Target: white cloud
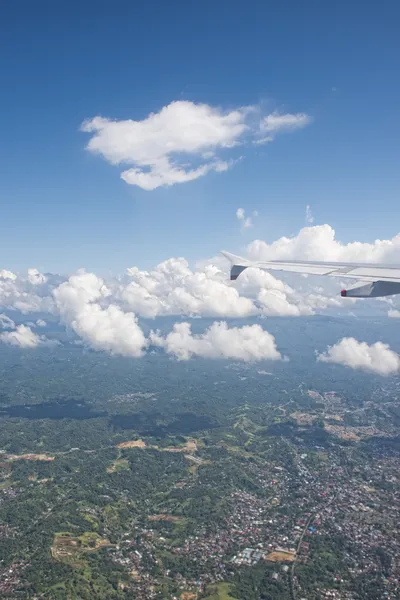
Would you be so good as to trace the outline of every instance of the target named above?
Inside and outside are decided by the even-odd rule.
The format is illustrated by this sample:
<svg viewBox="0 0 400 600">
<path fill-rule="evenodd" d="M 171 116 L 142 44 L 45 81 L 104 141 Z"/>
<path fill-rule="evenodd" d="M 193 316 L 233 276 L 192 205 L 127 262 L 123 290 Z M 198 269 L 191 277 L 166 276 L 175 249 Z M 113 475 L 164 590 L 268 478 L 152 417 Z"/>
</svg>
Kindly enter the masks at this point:
<svg viewBox="0 0 400 600">
<path fill-rule="evenodd" d="M 263 315 L 274 316 L 290 316 L 311 315 L 316 310 L 324 309 L 330 307 L 339 307 L 343 305 L 343 299 L 330 297 L 323 293 L 322 289 L 311 287 L 311 291 L 299 293 L 282 280 L 276 278 L 269 272 L 254 268 L 248 268 L 241 275 L 236 284 L 239 291 L 245 295 L 256 298 L 260 311 Z"/>
<path fill-rule="evenodd" d="M 310 205 L 306 205 L 306 212 L 305 217 L 306 223 L 311 224 L 313 224 L 314 220 L 314 218 L 312 214 Z"/>
<path fill-rule="evenodd" d="M 149 318 L 166 315 L 179 315 L 217 317 L 245 317 L 258 314 L 269 315 L 303 315 L 330 306 L 342 306 L 342 299 L 334 299 L 316 288 L 295 290 L 269 273 L 256 269 L 247 269 L 235 283 L 229 281 L 227 260 L 221 256 L 198 265 L 196 270 L 191 269 L 184 258 L 170 258 L 149 271 L 143 271 L 134 266 L 128 270 L 128 276 L 120 280 L 110 278 L 99 294 L 97 287 L 93 296 L 84 297 L 85 304 L 98 303 L 102 311 L 108 310 L 108 306 L 113 305 L 120 309 L 122 314 L 131 312 L 142 317 Z M 18 276 L 15 280 L 0 280 L 0 310 L 18 310 L 25 313 L 34 312 L 61 314 L 63 320 L 69 323 L 76 319 L 76 313 L 80 314 L 83 289 L 78 292 L 78 304 L 72 312 L 70 304 L 75 302 L 72 291 L 68 303 L 61 305 L 57 295 L 60 289 L 65 292 L 65 286 L 59 285 L 59 278 L 50 275 L 44 284 L 31 284 L 27 278 Z M 97 285 L 99 280 L 95 274 L 85 273 L 85 278 L 93 278 Z M 103 311 L 100 318 L 106 318 Z M 36 326 L 42 326 L 41 320 Z"/>
<path fill-rule="evenodd" d="M 246 229 L 251 227 L 253 226 L 253 222 L 251 217 L 246 217 L 244 208 L 238 208 L 236 212 L 236 216 L 238 220 L 242 222 L 242 227 Z M 258 212 L 257 211 L 253 211 L 253 215 L 254 217 L 258 216 Z"/>
<path fill-rule="evenodd" d="M 141 121 L 128 120 L 116 121 L 100 117 L 96 117 L 83 123 L 82 130 L 94 134 L 87 146 L 88 150 L 100 154 L 113 165 L 130 164 L 134 166 L 123 172 L 121 176 L 127 183 L 136 185 L 146 190 L 150 190 L 196 179 L 213 170 L 219 172 L 229 169 L 229 164 L 216 158 L 214 153 L 217 149 L 233 147 L 247 129 L 246 120 L 248 109 L 243 108 L 228 112 L 203 104 L 197 104 L 186 101 L 175 101 L 164 107 L 157 113 L 153 113 Z M 209 161 L 198 165 L 193 161 L 196 156 Z M 179 163 L 177 156 L 185 153 L 185 160 Z"/>
<path fill-rule="evenodd" d="M 309 124 L 310 124 L 311 120 L 310 116 L 304 113 L 299 113 L 293 114 L 289 113 L 283 114 L 276 111 L 263 118 L 261 122 L 260 129 L 263 134 L 270 134 L 270 137 L 278 133 L 287 132 L 303 128 Z M 266 138 L 268 141 L 272 141 L 270 139 Z"/>
<path fill-rule="evenodd" d="M 46 321 L 45 321 L 42 319 L 38 319 L 36 322 L 36 326 L 39 327 L 46 327 L 47 325 Z"/>
<path fill-rule="evenodd" d="M 183 183 L 195 180 L 213 171 L 220 173 L 229 170 L 229 163 L 225 161 L 216 161 L 187 171 L 184 167 L 174 167 L 166 160 L 160 160 L 153 166 L 149 172 L 145 172 L 138 167 L 132 168 L 122 173 L 121 177 L 126 183 L 137 186 L 147 191 L 151 191 L 162 186 L 170 186 L 179 183 Z"/>
<path fill-rule="evenodd" d="M 141 356 L 146 343 L 145 337 L 137 322 L 136 316 L 131 312 L 125 312 L 118 306 L 111 303 L 104 307 L 100 303 L 110 296 L 110 292 L 102 280 L 94 274 L 81 271 L 76 275 L 71 276 L 68 281 L 62 284 L 53 292 L 57 306 L 63 319 L 76 333 L 80 337 L 94 349 L 106 351 L 110 353 L 136 357 Z"/>
<path fill-rule="evenodd" d="M 350 367 L 354 369 L 361 369 L 382 375 L 390 375 L 396 373 L 400 370 L 400 358 L 398 354 L 391 350 L 387 344 L 379 342 L 369 345 L 365 342 L 360 342 L 353 338 L 344 338 L 333 346 L 329 347 L 325 353 L 318 355 L 317 359 L 323 362 L 327 362 L 339 364 Z"/>
<path fill-rule="evenodd" d="M 13 329 L 15 328 L 15 324 L 13 320 L 3 313 L 1 314 L 0 315 L 0 328 L 7 329 Z"/>
<path fill-rule="evenodd" d="M 254 141 L 253 143 L 257 145 L 263 145 L 274 141 L 274 138 L 271 136 L 264 136 L 260 138 L 255 140 Z"/>
<path fill-rule="evenodd" d="M 0 271 L 0 279 L 4 279 L 15 280 L 17 279 L 17 275 L 10 271 L 3 269 L 1 270 Z"/>
<path fill-rule="evenodd" d="M 197 356 L 209 358 L 218 358 L 248 361 L 265 360 L 282 360 L 282 356 L 277 350 L 274 337 L 259 325 L 229 328 L 225 322 L 215 322 L 203 333 L 199 335 L 192 334 L 190 323 L 176 323 L 172 331 L 165 338 L 158 332 L 150 332 L 150 343 L 164 348 L 169 354 L 173 354 L 180 360 L 187 360 L 193 356 Z"/>
<path fill-rule="evenodd" d="M 50 340 L 43 336 L 39 336 L 31 330 L 30 325 L 34 326 L 34 324 L 27 323 L 16 326 L 13 320 L 4 314 L 0 314 L 0 328 L 11 330 L 0 334 L 0 342 L 10 345 L 17 346 L 23 348 L 34 348 L 40 345 L 52 346 L 60 343 L 56 340 Z"/>
<path fill-rule="evenodd" d="M 152 113 L 142 120 L 136 121 L 131 119 L 118 121 L 98 116 L 87 120 L 81 126 L 82 131 L 93 134 L 87 146 L 88 151 L 100 154 L 113 165 L 127 164 L 132 166 L 121 174 L 122 179 L 129 184 L 136 185 L 146 190 L 153 190 L 161 186 L 168 186 L 193 180 L 205 175 L 211 171 L 221 172 L 227 170 L 231 163 L 216 156 L 216 152 L 234 147 L 243 140 L 245 133 L 248 137 L 263 135 L 271 129 L 275 133 L 284 130 L 296 129 L 307 124 L 307 115 L 281 115 L 273 113 L 262 120 L 260 132 L 251 119 L 257 111 L 254 107 L 242 107 L 229 111 L 224 111 L 219 108 L 188 101 L 175 101 L 165 106 L 157 113 Z"/>
<path fill-rule="evenodd" d="M 212 265 L 205 266 L 203 271 L 192 271 L 189 267 L 187 261 L 182 258 L 172 258 L 163 262 L 151 271 L 141 271 L 135 267 L 128 270 L 131 280 L 126 286 L 121 286 L 119 294 L 121 299 L 125 302 L 130 309 L 145 317 L 154 317 L 160 315 L 184 314 L 194 316 L 214 316 L 235 317 L 248 316 L 257 312 L 256 307 L 251 299 L 241 296 L 236 288 L 230 285 L 226 274 L 216 267 Z"/>
<path fill-rule="evenodd" d="M 170 259 L 159 265 L 152 271 L 141 271 L 135 267 L 128 270 L 133 281 L 120 285 L 118 296 L 129 309 L 142 316 L 151 318 L 161 315 L 177 315 L 231 317 L 244 317 L 257 314 L 289 316 L 310 315 L 316 310 L 332 307 L 348 306 L 341 297 L 333 298 L 314 286 L 308 286 L 307 290 L 300 293 L 268 272 L 252 268 L 246 269 L 234 284 L 229 281 L 227 272 L 228 266 L 226 260 L 214 259 L 198 265 L 198 271 L 192 271 L 185 260 L 181 259 Z"/>
<path fill-rule="evenodd" d="M 391 318 L 400 318 L 400 311 L 395 309 L 390 309 L 388 312 L 388 316 Z"/>
<path fill-rule="evenodd" d="M 18 346 L 22 348 L 33 348 L 38 346 L 41 342 L 40 337 L 35 334 L 30 328 L 22 324 L 17 326 L 15 330 L 6 332 L 0 334 L 0 341 L 9 345 Z"/>
<path fill-rule="evenodd" d="M 229 263 L 223 256 L 200 262 L 193 270 L 184 258 L 170 258 L 148 271 L 132 267 L 122 279 L 109 278 L 106 284 L 93 273 L 80 272 L 64 283 L 62 277 L 50 275 L 43 276 L 35 269 L 18 276 L 4 269 L 0 275 L 0 313 L 14 310 L 26 313 L 41 313 L 32 319 L 32 324 L 38 317 L 45 318 L 45 314 L 58 315 L 89 345 L 96 349 L 136 356 L 146 347 L 146 341 L 135 316 L 147 318 L 168 315 L 221 318 L 276 315 L 291 316 L 310 315 L 323 310 L 361 310 L 363 306 L 381 313 L 393 317 L 399 316 L 398 306 L 390 300 L 390 304 L 371 300 L 363 301 L 339 297 L 340 279 L 312 277 L 305 279 L 298 275 L 280 274 L 276 278 L 269 272 L 251 268 L 245 270 L 236 282 L 229 282 Z M 279 258 L 294 259 L 383 262 L 397 262 L 400 254 L 400 235 L 370 243 L 355 242 L 344 244 L 337 240 L 333 229 L 328 225 L 304 227 L 296 236 L 280 238 L 271 243 L 256 240 L 248 247 L 251 258 L 266 260 Z M 246 215 L 243 208 L 239 213 L 245 221 Z M 43 326 L 40 318 L 36 326 Z"/>
<path fill-rule="evenodd" d="M 28 270 L 28 281 L 33 285 L 40 285 L 46 282 L 47 280 L 46 276 L 41 273 L 36 269 L 35 268 L 31 268 L 29 269 Z"/>
<path fill-rule="evenodd" d="M 248 247 L 248 254 L 253 260 L 293 259 L 365 262 L 377 262 L 398 263 L 400 253 L 400 233 L 391 239 L 383 240 L 377 240 L 371 243 L 357 241 L 344 244 L 335 238 L 335 230 L 328 223 L 324 225 L 305 227 L 294 237 L 282 237 L 270 243 L 260 240 L 254 240 Z"/>
<path fill-rule="evenodd" d="M 244 271 L 238 280 L 236 285 L 241 292 L 257 298 L 260 311 L 262 314 L 270 316 L 297 316 L 301 314 L 312 314 L 311 310 L 301 308 L 298 304 L 299 298 L 295 299 L 293 290 L 281 280 L 275 278 L 271 273 L 255 268 L 249 268 Z"/>
<path fill-rule="evenodd" d="M 301 307 L 295 304 L 291 303 L 285 293 L 279 290 L 271 290 L 261 289 L 258 295 L 258 299 L 262 307 L 263 314 L 270 316 L 298 316 L 302 314 L 311 314 L 313 313 L 312 309 L 306 307 L 302 309 Z"/>
<path fill-rule="evenodd" d="M 47 278 L 41 274 L 35 269 L 29 269 L 27 277 L 22 276 L 18 276 L 11 272 L 3 270 L 0 274 L 0 308 L 19 310 L 23 313 L 36 312 L 52 312 L 54 305 L 50 294 L 51 288 L 47 282 Z"/>
</svg>

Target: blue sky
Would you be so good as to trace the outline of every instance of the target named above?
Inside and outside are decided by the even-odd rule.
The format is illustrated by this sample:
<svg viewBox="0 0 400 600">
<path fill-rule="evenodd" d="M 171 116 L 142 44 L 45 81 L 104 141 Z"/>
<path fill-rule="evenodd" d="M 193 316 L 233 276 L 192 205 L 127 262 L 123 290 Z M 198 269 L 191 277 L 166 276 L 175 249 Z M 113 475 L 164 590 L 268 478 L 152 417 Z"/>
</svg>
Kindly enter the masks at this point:
<svg viewBox="0 0 400 600">
<path fill-rule="evenodd" d="M 400 82 L 398 75 L 400 4 L 392 0 L 380 4 L 359 1 L 327 3 L 318 1 L 270 3 L 260 1 L 151 1 L 141 4 L 125 0 L 69 2 L 7 0 L 0 7 L 0 67 L 2 75 L 1 113 L 0 240 L 1 267 L 18 271 L 33 266 L 45 271 L 68 273 L 81 266 L 101 272 L 120 272 L 132 264 L 147 268 L 171 256 L 184 256 L 191 261 L 213 255 L 223 247 L 237 252 L 255 237 L 271 241 L 283 235 L 295 234 L 305 223 L 305 205 L 310 204 L 317 223 L 330 223 L 342 241 L 390 238 L 400 230 L 399 112 Z M 306 113 L 313 121 L 302 130 L 279 136 L 271 143 L 260 146 L 249 143 L 241 154 L 244 158 L 224 173 L 210 173 L 193 181 L 147 191 L 120 179 L 122 169 L 85 150 L 91 136 L 78 130 L 84 120 L 99 115 L 119 120 L 132 119 L 140 121 L 176 100 L 202 103 L 228 111 L 244 106 L 258 106 L 263 112 Z M 242 232 L 235 215 L 238 207 L 259 212 L 252 229 Z"/>
</svg>

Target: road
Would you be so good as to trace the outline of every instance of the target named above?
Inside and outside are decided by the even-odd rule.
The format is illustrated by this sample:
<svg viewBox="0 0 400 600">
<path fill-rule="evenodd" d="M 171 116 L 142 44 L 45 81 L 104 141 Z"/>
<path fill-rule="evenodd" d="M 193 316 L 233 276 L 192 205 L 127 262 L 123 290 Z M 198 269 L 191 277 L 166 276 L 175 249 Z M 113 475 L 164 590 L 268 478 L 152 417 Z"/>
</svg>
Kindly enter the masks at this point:
<svg viewBox="0 0 400 600">
<path fill-rule="evenodd" d="M 296 550 L 296 554 L 295 559 L 292 564 L 290 571 L 290 590 L 291 600 L 296 600 L 296 592 L 295 588 L 294 581 L 295 568 L 300 551 L 303 540 L 307 530 L 314 518 L 317 513 L 322 511 L 333 503 L 337 499 L 338 491 L 327 503 L 322 506 L 315 508 L 309 517 L 304 527 L 299 540 Z M 330 477 L 332 472 L 332 467 L 329 472 L 328 481 Z"/>
<path fill-rule="evenodd" d="M 296 551 L 296 555 L 291 567 L 290 574 L 290 592 L 292 600 L 295 600 L 296 596 L 295 588 L 294 583 L 294 575 L 296 562 L 300 551 L 304 536 L 311 522 L 314 518 L 318 510 L 315 510 L 309 517 L 304 527 L 297 546 Z"/>
</svg>

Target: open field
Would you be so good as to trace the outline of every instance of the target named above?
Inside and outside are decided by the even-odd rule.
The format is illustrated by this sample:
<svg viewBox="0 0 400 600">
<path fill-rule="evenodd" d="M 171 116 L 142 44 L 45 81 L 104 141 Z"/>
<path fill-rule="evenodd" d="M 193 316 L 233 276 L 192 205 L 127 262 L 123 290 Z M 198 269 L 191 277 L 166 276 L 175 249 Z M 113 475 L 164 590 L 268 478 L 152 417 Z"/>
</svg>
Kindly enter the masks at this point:
<svg viewBox="0 0 400 600">
<path fill-rule="evenodd" d="M 179 517 L 174 516 L 165 514 L 160 514 L 156 515 L 152 515 L 148 516 L 148 520 L 151 521 L 164 521 L 177 522 L 181 521 L 181 518 Z"/>
<path fill-rule="evenodd" d="M 114 461 L 112 465 L 107 468 L 107 472 L 109 473 L 118 472 L 116 471 L 126 470 L 130 468 L 129 465 L 129 461 L 125 459 L 118 459 Z"/>
<path fill-rule="evenodd" d="M 10 455 L 6 455 L 6 458 L 10 461 L 21 460 L 42 461 L 52 461 L 56 458 L 54 456 L 50 456 L 46 454 L 35 454 L 31 453 L 33 454 Z"/>
<path fill-rule="evenodd" d="M 236 598 L 230 594 L 231 588 L 230 584 L 223 582 L 218 584 L 207 586 L 207 592 L 209 595 L 203 600 L 231 600 Z"/>
<path fill-rule="evenodd" d="M 66 562 L 72 564 L 84 564 L 81 557 L 86 553 L 96 551 L 103 547 L 111 545 L 107 539 L 103 538 L 94 532 L 86 532 L 80 536 L 74 537 L 70 532 L 61 532 L 55 534 L 52 547 L 51 548 L 51 554 L 54 559 L 60 562 Z"/>
<path fill-rule="evenodd" d="M 132 448 L 136 447 L 141 448 L 146 448 L 147 446 L 145 442 L 141 439 L 137 440 L 123 442 L 117 445 L 117 448 Z"/>
<path fill-rule="evenodd" d="M 272 562 L 292 562 L 294 561 L 296 557 L 296 553 L 295 552 L 285 551 L 274 551 L 270 553 L 265 557 L 265 560 Z"/>
</svg>

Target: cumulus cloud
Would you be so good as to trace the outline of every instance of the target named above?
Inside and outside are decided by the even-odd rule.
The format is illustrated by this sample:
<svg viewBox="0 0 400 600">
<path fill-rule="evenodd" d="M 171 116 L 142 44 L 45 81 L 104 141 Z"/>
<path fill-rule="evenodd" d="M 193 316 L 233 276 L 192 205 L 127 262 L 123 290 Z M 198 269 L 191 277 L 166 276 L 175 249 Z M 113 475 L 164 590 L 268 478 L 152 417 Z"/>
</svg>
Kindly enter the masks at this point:
<svg viewBox="0 0 400 600">
<path fill-rule="evenodd" d="M 40 337 L 33 332 L 32 332 L 31 328 L 22 324 L 17 326 L 15 330 L 11 331 L 4 332 L 0 334 L 0 341 L 7 344 L 24 348 L 33 348 L 38 346 L 42 341 Z"/>
<path fill-rule="evenodd" d="M 371 243 L 355 241 L 345 244 L 336 239 L 335 231 L 328 223 L 324 225 L 305 227 L 294 237 L 282 237 L 270 243 L 260 240 L 254 240 L 248 247 L 248 255 L 255 260 L 293 259 L 314 260 L 329 260 L 343 262 L 378 262 L 397 263 L 400 252 L 400 233 L 391 239 L 385 240 L 377 240 Z"/>
<path fill-rule="evenodd" d="M 54 303 L 51 295 L 51 291 L 54 286 L 58 284 L 58 277 L 51 281 L 36 269 L 28 269 L 27 275 L 17 275 L 9 271 L 4 270 L 0 271 L 0 309 L 17 310 L 23 313 L 36 312 L 46 312 L 51 313 L 54 309 Z"/>
<path fill-rule="evenodd" d="M 7 279 L 10 280 L 15 280 L 17 279 L 17 275 L 10 271 L 3 269 L 1 270 L 0 271 L 0 281 L 1 279 L 5 280 Z"/>
<path fill-rule="evenodd" d="M 5 329 L 11 331 L 6 331 L 0 334 L 0 342 L 10 345 L 17 346 L 23 348 L 34 348 L 40 345 L 45 346 L 59 345 L 59 342 L 55 340 L 50 340 L 43 336 L 38 335 L 32 331 L 31 326 L 36 326 L 33 324 L 21 324 L 17 326 L 14 321 L 4 314 L 0 314 L 0 329 Z"/>
<path fill-rule="evenodd" d="M 355 369 L 360 369 L 375 373 L 382 375 L 389 375 L 397 373 L 400 369 L 400 358 L 398 354 L 391 350 L 387 344 L 379 342 L 369 345 L 365 342 L 360 342 L 354 338 L 344 338 L 333 346 L 329 347 L 326 352 L 317 356 L 317 360 L 324 362 L 340 364 Z"/>
<path fill-rule="evenodd" d="M 293 316 L 310 315 L 322 310 L 349 309 L 367 304 L 377 310 L 392 317 L 400 316 L 396 304 L 343 298 L 338 295 L 342 283 L 336 279 L 310 277 L 306 279 L 298 275 L 280 274 L 276 277 L 271 273 L 255 268 L 247 268 L 235 282 L 229 281 L 229 263 L 223 256 L 200 262 L 192 269 L 184 258 L 170 258 L 150 270 L 142 270 L 136 267 L 128 269 L 127 275 L 119 279 L 110 277 L 106 283 L 93 273 L 79 272 L 67 281 L 61 277 L 48 274 L 43 275 L 35 269 L 30 269 L 27 274 L 17 274 L 4 270 L 0 271 L 0 311 L 12 315 L 11 310 L 26 313 L 39 313 L 32 320 L 31 328 L 43 326 L 42 318 L 47 314 L 58 316 L 87 344 L 96 349 L 133 356 L 140 355 L 147 343 L 136 317 L 151 318 L 169 315 L 219 318 L 258 316 Z M 304 227 L 296 236 L 280 238 L 271 243 L 255 240 L 248 248 L 250 257 L 261 260 L 280 259 L 295 259 L 383 262 L 397 262 L 400 251 L 400 235 L 370 243 L 355 242 L 344 244 L 337 240 L 333 229 L 328 225 Z M 11 320 L 0 319 L 3 329 L 15 329 Z M 237 213 L 241 222 L 247 217 L 243 209 Z"/>
<path fill-rule="evenodd" d="M 261 314 L 269 316 L 289 316 L 312 315 L 314 311 L 331 307 L 339 307 L 343 305 L 343 298 L 330 297 L 323 293 L 323 289 L 313 286 L 310 291 L 300 293 L 281 280 L 276 278 L 269 272 L 254 268 L 248 268 L 241 275 L 236 284 L 238 291 L 245 295 L 256 298 L 258 307 Z"/>
<path fill-rule="evenodd" d="M 400 318 L 400 311 L 396 309 L 390 309 L 388 312 L 388 316 L 391 318 Z"/>
<path fill-rule="evenodd" d="M 190 323 L 175 323 L 172 331 L 165 338 L 158 332 L 150 332 L 150 340 L 153 345 L 165 348 L 166 352 L 175 356 L 180 360 L 187 360 L 194 356 L 210 358 L 232 359 L 245 361 L 272 360 L 282 360 L 282 356 L 277 349 L 274 337 L 259 325 L 244 326 L 240 328 L 236 327 L 229 328 L 226 322 L 214 322 L 203 334 L 197 335 L 192 334 Z"/>
<path fill-rule="evenodd" d="M 131 119 L 118 121 L 98 116 L 87 120 L 81 126 L 81 130 L 92 135 L 87 147 L 89 151 L 100 154 L 113 165 L 133 165 L 121 174 L 122 179 L 129 184 L 138 186 L 145 190 L 153 190 L 161 186 L 168 186 L 194 180 L 212 171 L 219 172 L 226 171 L 231 165 L 231 161 L 221 160 L 217 155 L 217 151 L 229 149 L 241 143 L 245 136 L 259 136 L 270 130 L 274 132 L 299 128 L 293 121 L 303 122 L 306 126 L 306 115 L 280 115 L 274 112 L 263 119 L 260 126 L 256 125 L 254 116 L 258 111 L 253 107 L 242 107 L 229 111 L 224 111 L 217 107 L 188 101 L 173 101 L 156 113 L 152 113 L 142 120 L 136 121 Z"/>
<path fill-rule="evenodd" d="M 311 224 L 313 224 L 314 220 L 314 218 L 312 214 L 310 205 L 306 205 L 306 212 L 305 217 L 306 223 Z"/>
<path fill-rule="evenodd" d="M 100 303 L 110 296 L 110 292 L 102 280 L 94 274 L 80 271 L 53 291 L 57 307 L 63 320 L 74 330 L 77 335 L 94 349 L 106 351 L 110 353 L 136 357 L 141 356 L 146 345 L 146 340 L 142 330 L 139 326 L 135 314 L 131 312 L 125 312 L 117 305 L 110 303 L 104 307 Z"/>
<path fill-rule="evenodd" d="M 296 316 L 313 314 L 313 310 L 309 307 L 292 303 L 285 293 L 277 289 L 273 290 L 261 289 L 258 295 L 258 300 L 261 305 L 263 314 L 271 316 Z"/>
<path fill-rule="evenodd" d="M 256 269 L 247 269 L 235 283 L 229 281 L 227 260 L 221 256 L 198 265 L 196 269 L 191 269 L 184 258 L 170 258 L 147 272 L 136 267 L 128 268 L 128 275 L 121 280 L 109 278 L 100 294 L 91 299 L 84 298 L 84 304 L 98 304 L 103 312 L 111 305 L 116 306 L 123 313 L 130 312 L 146 318 L 168 315 L 178 315 L 220 317 L 245 317 L 253 315 L 304 315 L 328 307 L 343 307 L 343 298 L 333 298 L 321 288 L 305 286 L 294 289 L 270 273 Z M 79 306 L 74 308 L 75 312 L 60 303 L 59 290 L 66 290 L 58 277 L 48 275 L 46 281 L 41 283 L 31 283 L 28 277 L 21 276 L 0 280 L 0 310 L 17 310 L 25 313 L 34 312 L 60 314 L 65 322 L 79 321 L 75 315 L 80 314 Z M 98 284 L 97 275 L 86 273 L 85 277 L 93 277 Z M 338 291 L 336 281 L 332 292 Z M 78 300 L 82 300 L 82 289 Z M 105 313 L 101 312 L 101 318 L 105 318 Z"/>
<path fill-rule="evenodd" d="M 47 280 L 46 276 L 41 273 L 36 269 L 35 268 L 31 268 L 29 269 L 28 270 L 28 281 L 33 285 L 40 285 L 46 282 Z"/>
<path fill-rule="evenodd" d="M 36 326 L 39 327 L 46 327 L 47 323 L 42 319 L 38 319 L 36 322 Z"/>
<path fill-rule="evenodd" d="M 126 286 L 122 286 L 120 290 L 120 296 L 130 309 L 145 317 L 152 317 L 163 315 L 183 314 L 193 316 L 216 316 L 233 317 L 248 316 L 257 312 L 257 308 L 251 299 L 240 295 L 238 290 L 228 282 L 227 275 L 215 266 L 211 265 L 205 266 L 204 271 L 192 271 L 184 258 L 171 259 L 163 262 L 151 271 L 142 271 L 135 267 L 128 270 L 131 280 Z"/>
<path fill-rule="evenodd" d="M 311 287 L 312 291 L 299 293 L 288 285 L 268 272 L 252 268 L 246 269 L 235 283 L 230 282 L 227 271 L 228 266 L 225 259 L 219 262 L 214 260 L 201 264 L 196 271 L 192 271 L 184 258 L 167 260 L 150 271 L 142 271 L 135 267 L 128 270 L 132 281 L 120 286 L 119 297 L 128 308 L 141 316 L 153 318 L 162 315 L 180 315 L 218 317 L 244 317 L 253 315 L 288 316 L 311 315 L 314 311 L 331 307 L 340 307 L 344 305 L 344 299 L 330 297 L 319 288 Z M 216 267 L 215 261 L 221 266 Z"/>
<path fill-rule="evenodd" d="M 28 277 L 15 277 L 6 277 L 0 278 L 0 308 L 6 309 L 17 310 L 23 313 L 36 312 L 52 312 L 54 305 L 50 292 L 50 288 L 44 283 L 36 282 L 33 284 Z"/>
</svg>

